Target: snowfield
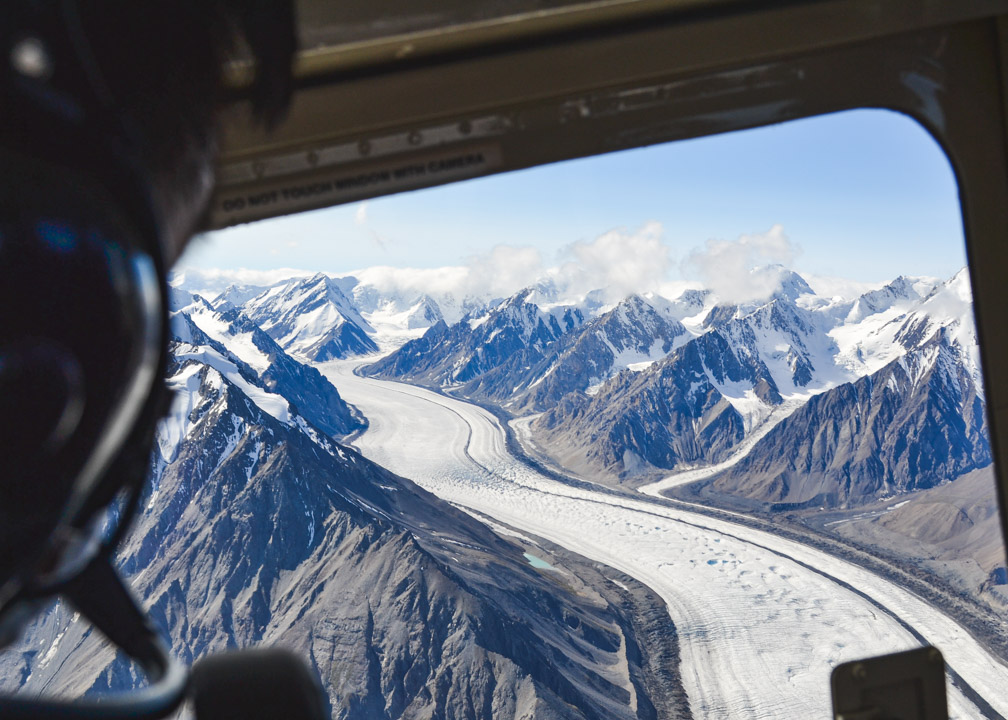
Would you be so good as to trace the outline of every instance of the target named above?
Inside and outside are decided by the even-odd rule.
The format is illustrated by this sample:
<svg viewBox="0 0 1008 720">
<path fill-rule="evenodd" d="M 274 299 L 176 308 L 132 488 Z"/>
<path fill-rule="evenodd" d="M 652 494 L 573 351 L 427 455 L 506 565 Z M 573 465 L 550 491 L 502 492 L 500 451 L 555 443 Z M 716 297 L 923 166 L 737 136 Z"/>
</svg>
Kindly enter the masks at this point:
<svg viewBox="0 0 1008 720">
<path fill-rule="evenodd" d="M 813 718 L 830 716 L 829 673 L 839 662 L 916 647 L 922 637 L 942 650 L 952 673 L 981 695 L 999 714 L 1008 715 L 1008 667 L 988 652 L 955 622 L 908 591 L 861 568 L 804 545 L 740 525 L 668 507 L 644 498 L 637 500 L 574 488 L 540 475 L 507 452 L 504 431 L 495 417 L 481 408 L 416 387 L 352 375 L 358 359 L 318 365 L 347 401 L 357 406 L 369 419 L 370 428 L 354 442 L 367 457 L 412 480 L 449 502 L 464 506 L 618 569 L 648 585 L 665 600 L 679 636 L 683 682 L 695 718 Z M 951 717 L 972 718 L 986 715 L 950 684 L 949 699 Z"/>
</svg>

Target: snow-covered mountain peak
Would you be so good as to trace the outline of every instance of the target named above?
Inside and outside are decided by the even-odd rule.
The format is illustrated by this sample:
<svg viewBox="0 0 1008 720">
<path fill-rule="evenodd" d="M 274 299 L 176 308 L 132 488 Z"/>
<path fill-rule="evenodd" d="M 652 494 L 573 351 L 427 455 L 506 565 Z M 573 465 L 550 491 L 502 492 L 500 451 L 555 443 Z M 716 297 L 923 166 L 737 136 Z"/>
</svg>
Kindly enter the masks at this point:
<svg viewBox="0 0 1008 720">
<path fill-rule="evenodd" d="M 685 330 L 676 315 L 675 309 L 669 301 L 659 296 L 655 295 L 648 297 L 638 294 L 633 294 L 626 297 L 608 312 L 598 318 L 601 320 L 606 317 L 610 326 L 614 321 L 626 327 L 634 329 L 639 333 L 654 335 L 659 325 L 663 326 L 667 325 L 676 329 L 673 334 L 680 334 Z"/>
<path fill-rule="evenodd" d="M 875 372 L 901 355 L 921 347 L 933 340 L 939 332 L 943 332 L 951 345 L 957 348 L 963 362 L 977 387 L 981 389 L 982 383 L 972 306 L 972 296 L 968 273 L 963 269 L 945 282 L 937 283 L 921 300 L 920 295 L 930 284 L 927 280 L 910 278 L 898 283 L 911 295 L 917 293 L 917 301 L 895 301 L 855 322 L 848 321 L 834 328 L 830 333 L 839 346 L 838 361 L 859 376 Z M 882 287 L 880 297 L 892 298 L 891 292 Z"/>
<path fill-rule="evenodd" d="M 803 346 L 803 338 L 815 332 L 816 324 L 813 320 L 813 315 L 809 311 L 801 309 L 795 304 L 782 297 L 775 297 L 765 304 L 740 317 L 745 320 L 751 327 L 767 332 L 777 332 L 789 336 L 793 342 Z"/>
<path fill-rule="evenodd" d="M 214 312 L 214 304 L 201 295 L 193 293 L 177 288 L 169 288 L 169 310 L 172 314 L 180 312 L 190 313 L 195 312 Z"/>
<path fill-rule="evenodd" d="M 972 287 L 969 272 L 967 267 L 963 267 L 947 281 L 936 287 L 936 289 L 944 289 L 955 294 L 961 301 L 972 303 Z"/>
<path fill-rule="evenodd" d="M 522 345 L 530 342 L 545 343 L 561 334 L 559 327 L 553 328 L 556 323 L 552 316 L 542 311 L 539 306 L 531 301 L 535 293 L 534 288 L 526 288 L 501 302 L 487 317 L 486 320 L 473 328 L 477 335 L 486 334 L 485 342 L 492 340 L 506 330 L 517 335 Z"/>
<path fill-rule="evenodd" d="M 941 330 L 947 331 L 950 341 L 964 348 L 974 346 L 976 342 L 972 305 L 972 294 L 968 274 L 962 269 L 955 276 L 936 286 L 927 297 L 912 308 L 909 312 L 892 322 L 900 325 L 894 336 L 895 340 L 909 351 L 929 341 Z"/>
<path fill-rule="evenodd" d="M 405 322 L 408 328 L 413 329 L 430 327 L 443 319 L 443 316 L 437 303 L 430 296 L 425 294 L 419 298 L 407 311 Z"/>
<path fill-rule="evenodd" d="M 958 361 L 959 349 L 945 328 L 939 328 L 926 342 L 897 359 L 897 363 L 904 371 L 908 380 L 915 385 L 932 372 L 938 372 L 940 380 L 939 384 L 950 392 L 960 390 L 958 374 L 961 365 Z"/>
<path fill-rule="evenodd" d="M 935 283 L 926 279 L 900 276 L 893 281 L 878 289 L 864 293 L 855 300 L 844 322 L 853 323 L 859 322 L 868 316 L 887 311 L 894 308 L 907 309 L 921 300 L 925 293 L 932 291 Z"/>
<path fill-rule="evenodd" d="M 983 385 L 972 298 L 972 289 L 967 268 L 963 268 L 947 281 L 937 286 L 907 319 L 904 328 L 914 328 L 919 335 L 918 343 L 925 342 L 941 331 L 960 354 L 976 386 L 982 389 Z M 896 336 L 905 345 L 914 336 L 909 333 Z"/>
<path fill-rule="evenodd" d="M 321 361 L 375 352 L 379 349 L 369 335 L 375 331 L 340 288 L 340 283 L 324 274 L 319 273 L 307 278 L 297 278 L 269 289 L 245 303 L 243 309 L 247 315 L 287 351 L 311 360 Z"/>
<path fill-rule="evenodd" d="M 585 315 L 577 305 L 554 304 L 543 301 L 535 287 L 528 287 L 495 304 L 492 310 L 476 315 L 468 316 L 465 320 L 472 331 L 489 333 L 493 338 L 505 327 L 515 329 L 523 342 L 527 342 L 531 337 L 542 333 L 541 325 L 547 328 L 546 332 L 551 340 L 581 324 Z"/>
<path fill-rule="evenodd" d="M 194 294 L 179 287 L 168 286 L 168 299 L 170 311 L 178 310 L 191 304 L 194 300 Z"/>
<path fill-rule="evenodd" d="M 372 284 L 361 282 L 354 276 L 346 276 L 335 280 L 374 331 L 373 340 L 386 351 L 396 348 L 411 339 L 415 339 L 424 330 L 433 326 L 447 316 L 440 302 L 429 293 L 412 288 L 389 288 L 381 289 Z"/>
<path fill-rule="evenodd" d="M 593 335 L 609 352 L 600 348 L 593 350 L 579 349 L 579 343 L 573 344 L 572 349 L 592 353 L 597 356 L 611 354 L 602 365 L 605 369 L 606 374 L 592 379 L 599 380 L 626 368 L 638 370 L 648 367 L 688 340 L 689 334 L 667 305 L 668 301 L 660 297 L 646 298 L 636 293 L 625 298 L 612 309 L 584 326 L 584 333 Z"/>
<path fill-rule="evenodd" d="M 615 306 L 614 310 L 619 310 L 625 313 L 639 314 L 648 311 L 654 312 L 655 306 L 641 295 L 635 293 L 625 297 Z"/>
<path fill-rule="evenodd" d="M 375 338 L 379 345 L 388 350 L 397 348 L 409 340 L 419 337 L 426 330 L 445 320 L 437 303 L 429 295 L 423 295 L 404 308 L 398 301 L 390 299 L 364 315 L 376 332 Z"/>
<path fill-rule="evenodd" d="M 670 302 L 679 305 L 687 306 L 692 308 L 699 309 L 705 305 L 710 294 L 710 291 L 705 289 L 689 288 L 681 293 L 677 298 Z"/>
<path fill-rule="evenodd" d="M 319 273 L 306 279 L 290 281 L 280 292 L 281 302 L 285 304 L 289 303 L 305 311 L 309 311 L 324 305 L 329 305 L 336 309 L 342 317 L 354 323 L 366 331 L 372 331 L 367 322 L 344 292 L 339 282 L 323 273 Z"/>
<path fill-rule="evenodd" d="M 816 313 L 802 308 L 783 296 L 775 296 L 770 301 L 746 314 L 739 312 L 729 321 L 721 323 L 717 329 L 737 351 L 761 360 L 774 380 L 776 386 L 784 397 L 805 396 L 810 392 L 816 392 L 848 379 L 846 375 L 838 375 L 833 359 L 836 349 L 835 342 L 826 334 L 829 328 Z"/>
<path fill-rule="evenodd" d="M 217 308 L 232 307 L 240 307 L 250 300 L 264 293 L 268 288 L 263 286 L 253 285 L 244 285 L 232 284 L 228 286 L 214 299 L 213 306 Z"/>
<path fill-rule="evenodd" d="M 767 296 L 740 303 L 727 303 L 718 301 L 716 297 L 705 296 L 705 303 L 710 305 L 709 310 L 702 314 L 702 321 L 698 325 L 697 330 L 707 330 L 725 326 L 727 323 L 763 312 L 763 308 L 788 307 L 803 312 L 810 305 L 810 299 L 815 297 L 814 291 L 800 275 L 779 265 L 757 268 L 751 272 L 763 275 L 777 275 L 777 285 L 775 290 Z"/>
<path fill-rule="evenodd" d="M 340 397 L 335 387 L 314 368 L 294 360 L 279 345 L 240 310 L 230 307 L 223 311 L 192 303 L 186 311 L 176 312 L 171 320 L 178 345 L 174 354 L 180 362 L 197 361 L 214 368 L 232 383 L 240 387 L 261 409 L 281 422 L 289 422 L 293 411 L 329 435 L 343 437 L 361 426 L 362 420 Z"/>
<path fill-rule="evenodd" d="M 338 281 L 323 273 L 318 273 L 306 278 L 296 278 L 276 287 L 274 292 L 269 292 L 259 296 L 251 301 L 253 305 L 259 305 L 265 299 L 271 300 L 278 310 L 295 309 L 309 311 L 323 304 L 329 304 L 336 308 L 348 319 L 363 327 L 362 323 L 366 324 L 353 304 L 343 291 Z"/>
<path fill-rule="evenodd" d="M 908 298 L 918 296 L 916 288 L 916 283 L 911 279 L 904 275 L 900 275 L 894 280 L 886 285 L 883 289 L 902 297 Z"/>
<path fill-rule="evenodd" d="M 538 303 L 543 304 L 557 303 L 560 299 L 560 292 L 554 279 L 547 277 L 536 282 L 531 288 Z"/>
<path fill-rule="evenodd" d="M 815 294 L 813 290 L 802 276 L 795 272 L 787 269 L 779 265 L 775 265 L 770 268 L 778 273 L 778 279 L 779 287 L 773 294 L 774 297 L 783 297 L 793 302 L 803 295 Z"/>
<path fill-rule="evenodd" d="M 263 350 L 263 346 L 276 345 L 257 326 L 237 309 L 229 306 L 223 311 L 216 310 L 200 297 L 195 296 L 198 300 L 179 312 L 187 316 L 209 338 L 214 340 L 227 348 L 229 352 L 261 375 L 269 369 L 272 360 L 268 352 Z M 261 337 L 256 337 L 257 332 Z"/>
<path fill-rule="evenodd" d="M 532 287 L 527 287 L 500 301 L 496 306 L 495 311 L 500 312 L 507 311 L 514 308 L 519 308 L 524 305 L 532 303 L 531 299 L 536 290 Z"/>
<path fill-rule="evenodd" d="M 670 298 L 660 294 L 652 292 L 641 293 L 641 297 L 657 311 L 666 317 L 680 322 L 687 318 L 691 318 L 704 311 L 710 295 L 709 291 L 690 288 L 684 291 L 674 298 Z"/>
</svg>

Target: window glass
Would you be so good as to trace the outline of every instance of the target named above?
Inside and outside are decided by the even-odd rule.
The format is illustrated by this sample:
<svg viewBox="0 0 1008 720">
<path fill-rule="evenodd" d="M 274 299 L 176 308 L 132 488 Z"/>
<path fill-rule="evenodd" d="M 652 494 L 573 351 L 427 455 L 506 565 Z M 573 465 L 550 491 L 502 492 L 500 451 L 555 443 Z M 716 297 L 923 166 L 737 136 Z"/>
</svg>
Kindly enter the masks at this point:
<svg viewBox="0 0 1008 720">
<path fill-rule="evenodd" d="M 119 561 L 180 655 L 189 658 L 234 645 L 282 642 L 304 654 L 318 673 L 337 715 L 481 711 L 481 717 L 575 712 L 585 717 L 637 717 L 642 708 L 667 717 L 824 717 L 830 713 L 829 672 L 843 662 L 933 643 L 948 662 L 953 717 L 1008 715 L 1005 619 L 1008 587 L 956 183 L 945 155 L 917 123 L 887 111 L 859 111 L 552 165 L 242 226 L 197 238 L 173 274 L 173 340 L 169 384 L 177 393 L 151 462 L 152 492 Z M 73 679 L 99 691 L 132 682 L 110 653 L 102 656 L 59 605 L 31 629 L 7 683 L 29 690 L 49 681 L 56 667 L 87 667 Z"/>
<path fill-rule="evenodd" d="M 253 316 L 268 324 L 322 270 L 335 280 L 374 345 L 314 356 L 318 334 L 276 336 L 301 359 L 307 357 L 372 424 L 352 441 L 367 457 L 513 533 L 543 539 L 641 580 L 665 602 L 677 637 L 682 688 L 695 714 L 826 714 L 828 670 L 842 661 L 935 643 L 964 684 L 950 695 L 953 711 L 971 717 L 1003 676 L 1006 575 L 957 193 L 950 165 L 932 139 L 914 122 L 889 112 L 860 111 L 549 166 L 224 231 L 195 251 L 178 283 L 214 300 L 228 283 L 274 288 L 252 302 Z M 545 572 L 535 546 L 526 543 L 530 563 Z M 270 270 L 277 265 L 304 268 L 304 273 Z"/>
</svg>

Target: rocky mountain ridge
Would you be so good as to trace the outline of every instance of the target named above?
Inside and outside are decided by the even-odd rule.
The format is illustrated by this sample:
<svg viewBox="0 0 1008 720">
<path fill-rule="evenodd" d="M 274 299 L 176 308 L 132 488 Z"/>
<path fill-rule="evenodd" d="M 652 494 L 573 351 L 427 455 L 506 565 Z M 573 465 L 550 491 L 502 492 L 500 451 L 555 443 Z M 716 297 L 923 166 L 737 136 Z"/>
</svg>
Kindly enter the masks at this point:
<svg viewBox="0 0 1008 720">
<path fill-rule="evenodd" d="M 569 308 L 546 313 L 529 299 L 533 289 L 526 289 L 501 303 L 485 315 L 477 318 L 467 316 L 451 327 L 442 321 L 430 328 L 422 337 L 408 342 L 394 352 L 366 368 L 365 373 L 378 377 L 392 377 L 435 386 L 462 384 L 481 376 L 502 365 L 519 363 L 530 364 L 542 358 L 546 348 L 564 334 L 581 324 L 584 319 L 579 310 Z"/>
<path fill-rule="evenodd" d="M 357 410 L 343 402 L 334 386 L 316 369 L 295 360 L 282 350 L 278 344 L 236 307 L 227 306 L 220 312 L 199 296 L 193 296 L 190 303 L 173 313 L 173 327 L 179 340 L 193 347 L 185 352 L 200 353 L 199 348 L 210 348 L 219 363 L 232 362 L 241 378 L 274 397 L 274 405 L 282 399 L 296 406 L 298 414 L 309 420 L 330 436 L 344 436 L 365 428 L 366 422 Z"/>
<path fill-rule="evenodd" d="M 937 390 L 922 397 L 900 396 L 896 401 L 921 410 L 921 403 L 953 403 L 952 415 L 982 417 L 983 391 L 972 319 L 968 275 L 964 269 L 946 281 L 904 277 L 852 299 L 818 297 L 801 275 L 777 266 L 778 287 L 766 299 L 719 305 L 709 292 L 691 289 L 672 299 L 631 295 L 615 306 L 603 307 L 591 292 L 579 306 L 557 305 L 558 290 L 547 281 L 526 289 L 490 308 L 451 324 L 441 318 L 424 332 L 362 371 L 367 374 L 437 387 L 515 415 L 542 413 L 531 424 L 532 437 L 557 462 L 600 479 L 636 483 L 679 470 L 724 461 L 751 439 L 768 433 L 755 452 L 805 457 L 797 435 L 784 442 L 772 426 L 796 407 L 807 407 L 786 428 L 803 419 L 824 424 L 861 408 L 860 380 L 891 372 L 894 361 L 910 362 L 938 336 L 946 338 L 942 357 L 959 368 L 947 376 L 968 376 L 974 390 L 943 398 Z M 864 502 L 905 485 L 891 479 L 907 472 L 906 453 L 926 453 L 926 447 L 886 456 L 871 482 L 854 482 L 852 493 L 834 492 L 837 502 L 857 502 L 857 492 L 865 492 Z M 935 460 L 942 473 L 967 470 L 958 458 L 975 451 L 982 461 L 985 425 L 969 420 L 970 428 L 945 443 L 949 457 Z M 791 479 L 784 493 L 780 473 L 774 483 L 731 485 L 744 496 L 771 504 L 812 501 Z M 332 281 L 373 310 L 394 301 L 352 278 Z M 847 454 L 842 438 L 816 427 L 819 459 L 807 459 L 813 466 Z M 831 414 L 811 416 L 811 398 L 839 398 Z M 913 443 L 926 442 L 927 432 L 909 433 Z M 434 301 L 421 300 L 415 307 L 432 309 Z"/>
<path fill-rule="evenodd" d="M 178 393 L 151 462 L 152 489 L 132 534 L 120 551 L 120 565 L 176 652 L 185 662 L 224 648 L 280 643 L 302 654 L 323 681 L 334 718 L 378 717 L 608 718 L 687 717 L 675 664 L 660 664 L 677 653 L 673 628 L 643 619 L 642 608 L 663 603 L 628 577 L 611 582 L 590 564 L 557 556 L 550 571 L 531 567 L 523 553 L 548 551 L 505 540 L 469 516 L 335 442 L 285 398 L 255 383 L 251 366 L 204 333 L 188 313 L 178 313 L 169 384 Z M 17 652 L 0 655 L 0 675 L 21 692 L 101 693 L 135 687 L 139 674 L 59 603 L 30 628 Z M 219 332 L 247 329 L 233 308 L 201 317 L 205 326 L 215 319 Z"/>
<path fill-rule="evenodd" d="M 645 365 L 665 356 L 686 338 L 687 331 L 679 320 L 640 296 L 632 295 L 607 312 L 568 330 L 555 339 L 548 351 L 542 349 L 535 353 L 520 351 L 500 365 L 468 381 L 460 390 L 463 395 L 498 404 L 515 413 L 525 410 L 540 411 L 553 406 L 569 392 L 591 392 L 619 370 L 634 364 Z"/>
<path fill-rule="evenodd" d="M 872 374 L 817 395 L 769 431 L 745 457 L 711 482 L 713 490 L 790 508 L 811 504 L 829 507 L 844 506 L 930 488 L 991 463 L 991 452 L 983 400 L 944 330 L 940 330 L 926 342 Z"/>
<path fill-rule="evenodd" d="M 288 351 L 312 361 L 323 361 L 376 352 L 379 347 L 370 337 L 374 330 L 343 292 L 338 283 L 327 275 L 320 273 L 308 278 L 291 280 L 282 285 L 271 288 L 241 304 L 247 316 Z"/>
<path fill-rule="evenodd" d="M 989 455 L 967 273 L 963 270 L 945 282 L 903 277 L 845 303 L 818 297 L 800 275 L 781 270 L 781 287 L 766 300 L 737 305 L 714 305 L 701 293 L 661 303 L 634 296 L 564 332 L 541 334 L 524 343 L 495 346 L 492 342 L 504 333 L 494 312 L 476 321 L 438 326 L 365 370 L 366 374 L 450 388 L 452 392 L 515 414 L 541 413 L 530 425 L 533 441 L 562 466 L 606 480 L 641 482 L 665 472 L 722 462 L 755 433 L 766 434 L 738 467 L 741 475 L 759 458 L 801 458 L 809 467 L 849 462 L 846 490 L 833 491 L 839 471 L 807 475 L 801 484 L 777 473 L 773 482 L 732 484 L 725 478 L 718 487 L 762 503 L 808 503 L 822 495 L 837 503 L 863 502 L 947 480 L 982 464 Z M 869 411 L 889 420 L 870 426 L 875 434 L 901 434 L 906 447 L 882 454 L 880 441 L 856 450 L 829 428 L 839 417 Z M 932 383 L 916 386 L 897 374 L 937 353 L 942 369 Z M 893 394 L 887 412 L 863 397 L 866 386 L 915 387 L 915 393 Z M 931 428 L 901 424 L 916 411 L 948 423 L 962 420 L 943 434 Z M 528 318 L 536 313 L 531 289 L 502 304 L 501 308 L 522 306 Z M 784 430 L 804 424 L 815 440 L 815 452 L 808 458 L 804 440 Z M 909 483 L 905 478 L 926 461 L 933 464 L 935 478 Z M 828 415 L 815 414 L 819 402 L 837 404 Z M 800 406 L 790 422 L 780 418 Z M 824 488 L 809 494 L 797 486 Z M 861 463 L 862 454 L 876 459 Z"/>
</svg>

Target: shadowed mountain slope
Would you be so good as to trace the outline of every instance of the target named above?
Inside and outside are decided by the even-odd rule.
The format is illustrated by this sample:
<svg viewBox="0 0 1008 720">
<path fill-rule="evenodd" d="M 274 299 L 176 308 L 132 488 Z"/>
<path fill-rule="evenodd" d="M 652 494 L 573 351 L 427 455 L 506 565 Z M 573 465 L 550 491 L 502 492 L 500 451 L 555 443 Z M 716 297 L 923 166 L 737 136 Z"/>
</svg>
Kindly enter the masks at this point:
<svg viewBox="0 0 1008 720">
<path fill-rule="evenodd" d="M 330 440 L 299 416 L 282 420 L 269 413 L 213 365 L 193 357 L 189 344 L 177 343 L 170 381 L 179 394 L 169 423 L 179 437 L 171 452 L 152 461 L 153 490 L 136 527 L 121 553 L 121 565 L 157 623 L 171 638 L 174 652 L 188 661 L 213 651 L 262 643 L 287 645 L 304 656 L 322 679 L 335 718 L 651 718 L 685 704 L 673 666 L 664 675 L 646 669 L 654 654 L 675 657 L 674 631 L 667 623 L 640 626 L 634 604 L 663 604 L 638 585 L 635 595 L 604 579 L 586 563 L 545 571 L 530 567 L 521 547 L 499 537 L 476 520 Z M 137 673 L 60 605 L 43 617 L 26 636 L 20 653 L 7 653 L 0 662 L 4 676 L 31 693 L 42 688 L 97 692 L 130 688 L 137 683 Z"/>
<path fill-rule="evenodd" d="M 946 332 L 940 329 L 930 341 L 883 367 L 879 371 L 816 396 L 774 428 L 742 460 L 713 480 L 713 490 L 762 502 L 795 505 L 810 503 L 838 506 L 854 505 L 893 495 L 932 487 L 990 462 L 990 450 L 983 401 L 958 348 L 949 342 Z"/>
</svg>

